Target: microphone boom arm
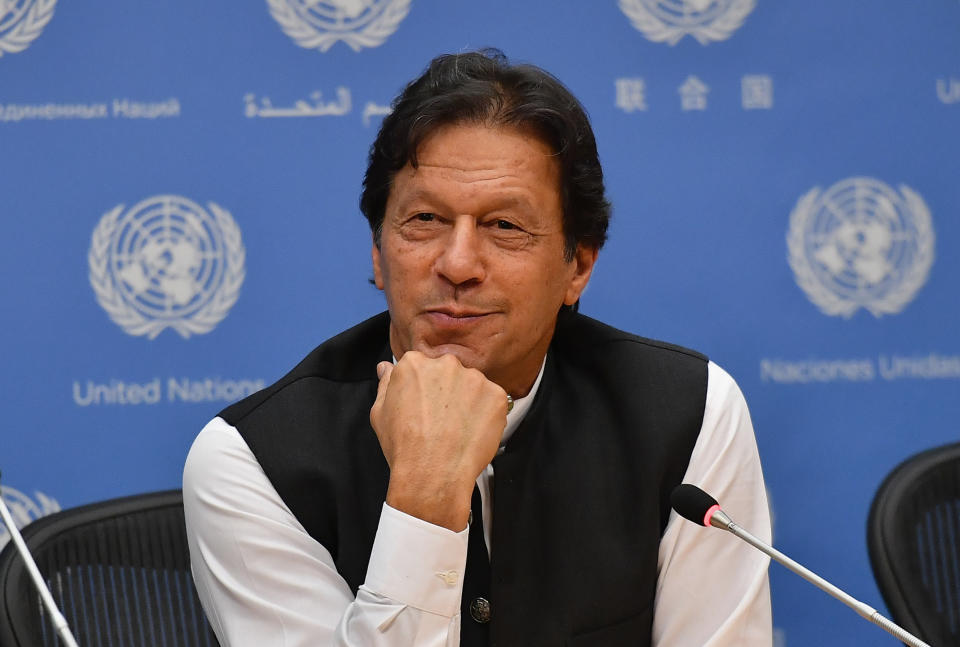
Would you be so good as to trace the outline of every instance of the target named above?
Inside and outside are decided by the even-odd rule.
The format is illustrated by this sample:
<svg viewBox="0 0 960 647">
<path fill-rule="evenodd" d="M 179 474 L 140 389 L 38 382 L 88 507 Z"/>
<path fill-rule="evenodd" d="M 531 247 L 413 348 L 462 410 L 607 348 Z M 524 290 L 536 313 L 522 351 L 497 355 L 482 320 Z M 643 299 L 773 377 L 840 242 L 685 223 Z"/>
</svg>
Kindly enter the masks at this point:
<svg viewBox="0 0 960 647">
<path fill-rule="evenodd" d="M 928 643 L 924 642 L 882 615 L 875 609 L 851 596 L 815 573 L 761 540 L 736 524 L 719 508 L 710 518 L 710 525 L 730 532 L 769 556 L 774 560 L 851 608 L 864 618 L 872 622 L 911 647 L 931 647 Z"/>
</svg>

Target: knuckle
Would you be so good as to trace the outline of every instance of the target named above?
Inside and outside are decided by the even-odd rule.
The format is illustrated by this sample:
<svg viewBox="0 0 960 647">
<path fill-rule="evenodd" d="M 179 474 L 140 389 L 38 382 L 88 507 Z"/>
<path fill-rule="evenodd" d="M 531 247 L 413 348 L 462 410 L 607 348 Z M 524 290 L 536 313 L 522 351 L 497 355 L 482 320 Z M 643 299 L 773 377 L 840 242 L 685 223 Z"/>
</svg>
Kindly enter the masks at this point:
<svg viewBox="0 0 960 647">
<path fill-rule="evenodd" d="M 492 384 L 486 377 L 483 372 L 475 368 L 465 369 L 465 375 L 468 385 L 472 388 L 481 392 L 482 393 L 487 388 L 486 384 Z"/>
<path fill-rule="evenodd" d="M 451 368 L 460 365 L 459 361 L 454 355 L 450 354 L 444 354 L 439 357 L 438 360 L 444 367 Z"/>
</svg>

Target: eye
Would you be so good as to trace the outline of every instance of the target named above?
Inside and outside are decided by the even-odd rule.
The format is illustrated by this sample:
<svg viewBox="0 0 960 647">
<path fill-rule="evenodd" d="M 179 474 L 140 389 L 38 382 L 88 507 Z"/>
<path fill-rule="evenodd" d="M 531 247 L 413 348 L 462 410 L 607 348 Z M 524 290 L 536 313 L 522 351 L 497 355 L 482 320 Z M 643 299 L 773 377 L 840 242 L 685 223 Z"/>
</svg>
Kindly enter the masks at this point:
<svg viewBox="0 0 960 647">
<path fill-rule="evenodd" d="M 519 228 L 512 223 L 508 221 L 500 219 L 496 221 L 496 225 L 498 229 L 505 230 L 514 230 Z"/>
<path fill-rule="evenodd" d="M 431 222 L 435 219 L 435 215 L 431 213 L 426 212 L 422 212 L 415 215 L 415 219 L 421 222 Z"/>
</svg>

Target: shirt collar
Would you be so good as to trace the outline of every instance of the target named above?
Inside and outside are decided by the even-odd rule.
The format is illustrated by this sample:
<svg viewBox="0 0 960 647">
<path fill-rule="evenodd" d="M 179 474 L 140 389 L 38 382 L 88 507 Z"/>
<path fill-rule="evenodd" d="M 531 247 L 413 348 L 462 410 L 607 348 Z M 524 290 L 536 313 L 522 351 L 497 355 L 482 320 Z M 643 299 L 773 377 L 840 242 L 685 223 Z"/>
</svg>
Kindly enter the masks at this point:
<svg viewBox="0 0 960 647">
<path fill-rule="evenodd" d="M 507 422 L 500 443 L 500 447 L 503 448 L 511 436 L 523 420 L 531 406 L 539 387 L 543 375 L 546 358 L 545 356 L 535 381 L 529 392 L 526 396 L 514 400 L 514 406 L 507 415 Z"/>
</svg>

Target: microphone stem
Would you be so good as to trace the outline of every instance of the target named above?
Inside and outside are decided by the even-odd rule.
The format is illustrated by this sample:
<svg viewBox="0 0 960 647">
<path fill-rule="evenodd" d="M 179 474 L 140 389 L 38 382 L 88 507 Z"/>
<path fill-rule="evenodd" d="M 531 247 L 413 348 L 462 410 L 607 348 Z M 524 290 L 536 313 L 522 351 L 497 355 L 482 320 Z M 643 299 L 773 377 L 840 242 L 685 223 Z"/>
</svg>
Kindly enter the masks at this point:
<svg viewBox="0 0 960 647">
<path fill-rule="evenodd" d="M 932 647 L 883 616 L 877 611 L 868 605 L 856 599 L 810 570 L 761 540 L 731 521 L 730 523 L 717 526 L 725 529 L 769 556 L 779 563 L 853 609 L 861 616 L 879 626 L 902 641 L 913 647 Z"/>
</svg>

